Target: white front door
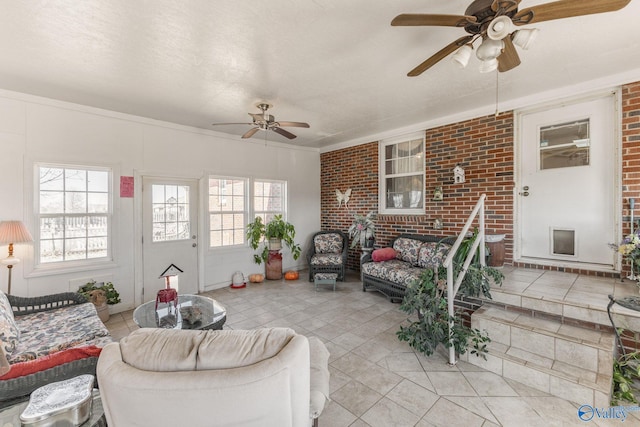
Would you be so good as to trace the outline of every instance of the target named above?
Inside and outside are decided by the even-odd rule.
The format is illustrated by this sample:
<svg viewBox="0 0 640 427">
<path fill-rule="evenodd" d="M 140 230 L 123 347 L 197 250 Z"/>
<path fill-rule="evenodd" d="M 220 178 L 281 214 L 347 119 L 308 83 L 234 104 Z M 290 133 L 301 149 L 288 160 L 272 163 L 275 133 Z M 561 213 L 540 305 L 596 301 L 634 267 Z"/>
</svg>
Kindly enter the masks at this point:
<svg viewBox="0 0 640 427">
<path fill-rule="evenodd" d="M 586 266 L 608 269 L 614 267 L 614 252 L 606 245 L 615 241 L 615 219 L 616 181 L 615 96 L 611 95 L 583 102 L 527 113 L 519 115 L 521 150 L 519 158 L 520 172 L 517 195 L 519 218 L 519 248 L 520 260 L 565 265 Z"/>
<path fill-rule="evenodd" d="M 155 299 L 157 291 L 165 287 L 165 280 L 158 277 L 172 264 L 184 271 L 178 275 L 178 293 L 183 294 L 194 294 L 198 292 L 198 259 L 197 236 L 198 180 L 143 177 L 143 273 L 144 277 L 143 300 L 147 301 Z"/>
</svg>

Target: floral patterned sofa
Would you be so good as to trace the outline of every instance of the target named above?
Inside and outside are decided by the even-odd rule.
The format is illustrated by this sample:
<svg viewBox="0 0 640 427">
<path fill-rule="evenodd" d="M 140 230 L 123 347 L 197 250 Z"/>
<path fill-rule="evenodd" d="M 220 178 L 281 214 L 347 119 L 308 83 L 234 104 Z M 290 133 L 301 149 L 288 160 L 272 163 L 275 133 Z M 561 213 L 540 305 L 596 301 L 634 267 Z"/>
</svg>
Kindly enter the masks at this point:
<svg viewBox="0 0 640 427">
<path fill-rule="evenodd" d="M 394 239 L 389 246 L 395 250 L 394 258 L 376 262 L 375 252 L 370 254 L 365 254 L 361 259 L 361 270 L 363 286 L 363 291 L 370 290 L 377 290 L 385 295 L 393 302 L 401 302 L 404 296 L 407 285 L 420 277 L 423 270 L 442 264 L 450 248 L 455 243 L 455 238 L 418 235 L 402 234 Z"/>
<path fill-rule="evenodd" d="M 45 384 L 74 377 L 81 374 L 95 374 L 98 356 L 103 346 L 112 341 L 109 332 L 98 316 L 94 304 L 87 302 L 85 297 L 77 293 L 64 293 L 40 297 L 26 298 L 9 295 L 0 292 L 0 407 L 6 406 L 16 399 L 27 395 L 37 388 Z"/>
<path fill-rule="evenodd" d="M 307 254 L 307 259 L 309 267 L 309 281 L 314 281 L 314 277 L 316 273 L 333 273 L 337 274 L 337 280 L 344 280 L 345 272 L 347 261 L 348 239 L 345 233 L 339 230 L 325 230 L 313 234 L 312 243 Z"/>
</svg>

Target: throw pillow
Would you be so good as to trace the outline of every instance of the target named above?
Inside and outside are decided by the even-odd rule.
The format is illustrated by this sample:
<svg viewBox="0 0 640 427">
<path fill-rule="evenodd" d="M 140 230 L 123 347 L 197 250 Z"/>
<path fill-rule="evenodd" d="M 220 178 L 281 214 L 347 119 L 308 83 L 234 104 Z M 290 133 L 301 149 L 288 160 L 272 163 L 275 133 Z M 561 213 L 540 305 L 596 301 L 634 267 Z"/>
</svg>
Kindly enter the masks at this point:
<svg viewBox="0 0 640 427">
<path fill-rule="evenodd" d="M 19 330 L 15 321 L 12 309 L 7 297 L 4 293 L 0 291 L 0 343 L 7 354 L 11 354 L 15 351 L 20 335 Z"/>
<path fill-rule="evenodd" d="M 378 262 L 390 260 L 396 258 L 396 252 L 393 248 L 389 247 L 385 247 L 387 248 L 382 248 L 374 250 L 372 254 L 372 258 L 374 262 Z"/>
<path fill-rule="evenodd" d="M 393 248 L 397 253 L 397 258 L 401 260 L 409 263 L 414 266 L 417 265 L 418 259 L 418 255 L 419 249 L 423 242 L 421 240 L 403 237 L 400 237 L 395 240 L 393 244 Z"/>
<path fill-rule="evenodd" d="M 418 266 L 422 268 L 433 268 L 441 266 L 449 251 L 450 245 L 438 242 L 426 242 L 420 248 L 418 260 Z"/>
</svg>

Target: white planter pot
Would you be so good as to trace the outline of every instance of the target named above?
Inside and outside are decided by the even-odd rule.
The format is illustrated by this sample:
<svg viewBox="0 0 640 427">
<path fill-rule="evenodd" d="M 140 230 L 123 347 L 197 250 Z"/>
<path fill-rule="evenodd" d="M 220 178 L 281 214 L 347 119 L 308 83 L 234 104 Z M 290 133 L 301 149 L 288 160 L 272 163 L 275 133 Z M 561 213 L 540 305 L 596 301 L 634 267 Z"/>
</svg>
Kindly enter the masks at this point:
<svg viewBox="0 0 640 427">
<path fill-rule="evenodd" d="M 281 250 L 282 246 L 282 244 L 281 239 L 275 238 L 270 238 L 268 242 L 268 249 L 271 250 Z"/>
</svg>

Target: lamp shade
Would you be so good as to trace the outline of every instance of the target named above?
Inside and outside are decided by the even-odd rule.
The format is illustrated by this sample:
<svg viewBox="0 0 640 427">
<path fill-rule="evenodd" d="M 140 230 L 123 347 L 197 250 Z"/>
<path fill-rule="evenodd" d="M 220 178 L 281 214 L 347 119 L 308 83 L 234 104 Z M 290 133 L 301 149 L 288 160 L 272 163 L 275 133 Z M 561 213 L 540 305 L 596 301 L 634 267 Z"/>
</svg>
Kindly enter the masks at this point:
<svg viewBox="0 0 640 427">
<path fill-rule="evenodd" d="M 456 51 L 452 57 L 453 62 L 457 64 L 461 68 L 465 68 L 467 65 L 471 55 L 473 49 L 471 44 L 466 44 L 461 47 Z"/>
<path fill-rule="evenodd" d="M 515 27 L 511 19 L 507 16 L 503 15 L 496 18 L 492 20 L 487 29 L 487 36 L 494 40 L 501 40 L 515 30 Z"/>
<path fill-rule="evenodd" d="M 527 50 L 531 45 L 536 38 L 539 30 L 535 28 L 533 29 L 525 29 L 519 30 L 514 33 L 513 39 L 513 43 L 523 49 Z"/>
<path fill-rule="evenodd" d="M 495 59 L 501 54 L 504 47 L 504 42 L 501 40 L 494 40 L 489 38 L 485 38 L 482 43 L 476 51 L 476 55 L 479 60 L 483 61 L 487 61 Z"/>
<path fill-rule="evenodd" d="M 5 244 L 30 242 L 34 241 L 32 236 L 22 221 L 4 221 L 0 223 L 0 244 Z"/>
<path fill-rule="evenodd" d="M 494 58 L 495 59 L 491 59 L 483 61 L 482 61 L 480 65 L 479 70 L 481 73 L 487 73 L 493 71 L 497 69 L 499 64 L 498 59 Z"/>
</svg>

